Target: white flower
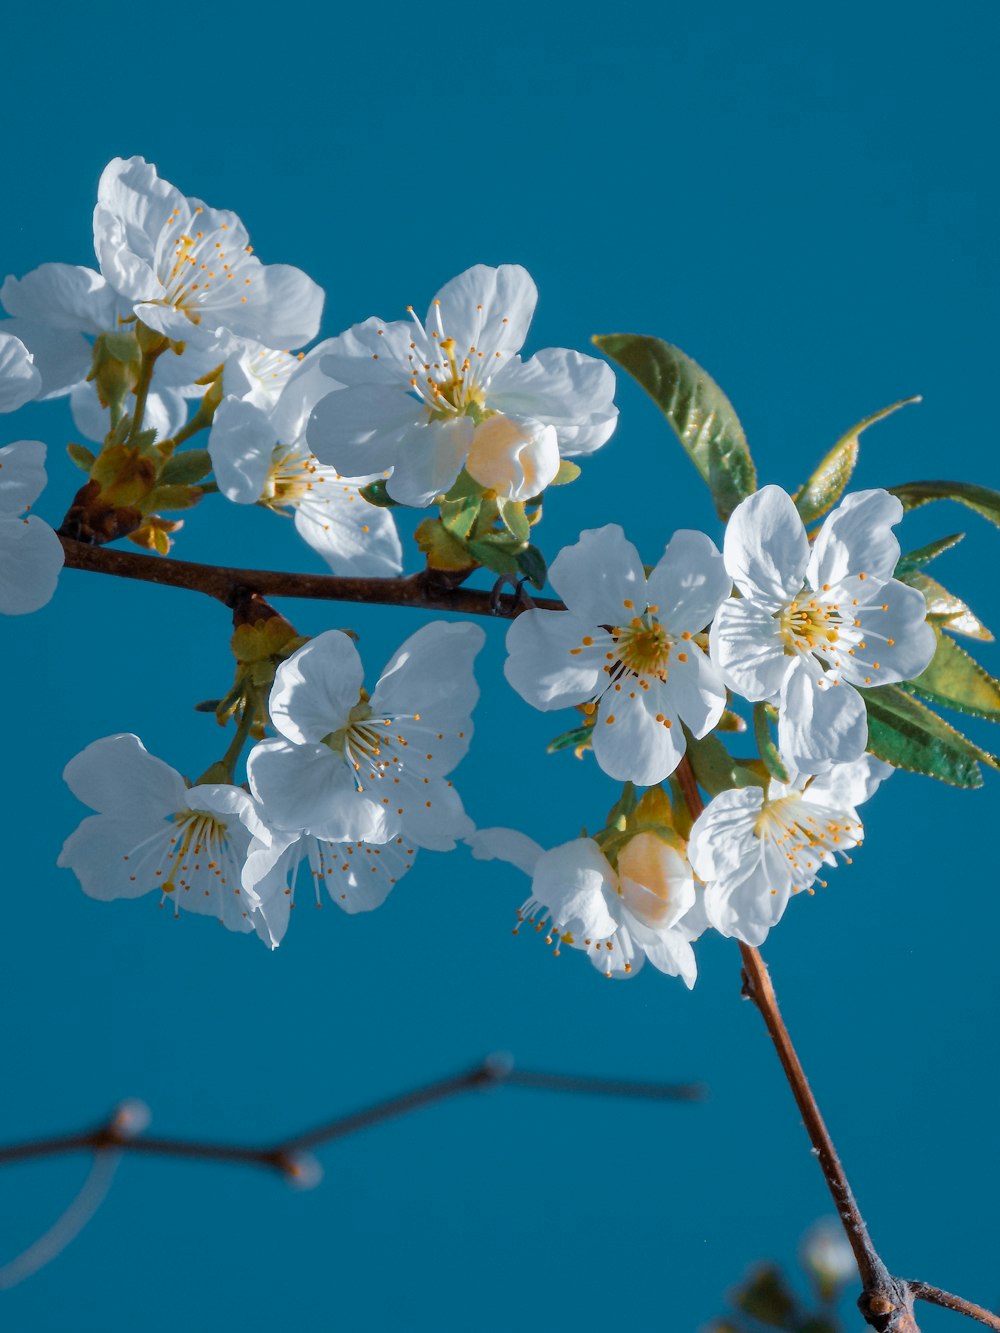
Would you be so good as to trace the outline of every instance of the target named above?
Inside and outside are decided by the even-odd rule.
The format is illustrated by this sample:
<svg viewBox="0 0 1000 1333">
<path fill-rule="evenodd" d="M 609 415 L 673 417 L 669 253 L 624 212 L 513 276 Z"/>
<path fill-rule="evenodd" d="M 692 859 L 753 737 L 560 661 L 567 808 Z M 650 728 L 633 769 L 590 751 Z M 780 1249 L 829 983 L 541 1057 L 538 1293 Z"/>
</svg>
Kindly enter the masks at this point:
<svg viewBox="0 0 1000 1333">
<path fill-rule="evenodd" d="M 687 851 L 696 874 L 706 884 L 705 908 L 710 924 L 721 933 L 758 947 L 784 912 L 791 895 L 811 889 L 823 865 L 835 866 L 837 853 L 849 861 L 846 851 L 861 844 L 863 829 L 856 810 L 893 770 L 891 766 L 867 755 L 850 764 L 838 765 L 818 777 L 792 773 L 787 785 L 772 779 L 766 792 L 757 786 L 725 791 L 714 798 L 694 823 Z"/>
<path fill-rule="evenodd" d="M 597 707 L 592 746 L 600 768 L 618 780 L 652 786 L 673 772 L 686 750 L 681 720 L 699 739 L 716 725 L 725 706 L 726 692 L 718 671 L 692 637 L 706 626 L 732 590 L 720 553 L 708 537 L 691 529 L 676 532 L 647 581 L 638 553 L 617 524 L 583 532 L 577 544 L 563 550 L 553 563 L 548 577 L 568 607 L 565 612 L 528 610 L 512 623 L 507 638 L 506 680 L 535 708 L 549 710 L 587 702 Z"/>
<path fill-rule="evenodd" d="M 538 294 L 528 273 L 517 264 L 490 268 L 479 264 L 450 281 L 432 302 L 425 327 L 410 308 L 412 319 L 387 323 L 374 317 L 326 343 L 322 366 L 337 390 L 317 404 L 307 435 L 315 456 L 348 474 L 393 471 L 386 488 L 394 500 L 423 508 L 451 487 L 464 466 L 477 483 L 503 498 L 522 501 L 540 493 L 555 477 L 562 457 L 593 452 L 608 439 L 616 424 L 613 371 L 599 360 L 565 349 L 545 349 L 524 363 L 517 354 L 525 338 Z"/>
<path fill-rule="evenodd" d="M 546 943 L 554 943 L 557 955 L 562 944 L 585 951 L 595 967 L 609 977 L 625 978 L 636 974 L 647 958 L 661 972 L 682 978 L 689 989 L 694 985 L 697 969 L 691 942 L 699 937 L 707 924 L 686 857 L 654 834 L 645 832 L 633 836 L 619 853 L 617 873 L 593 839 L 581 838 L 546 851 L 515 830 L 495 828 L 475 831 L 467 840 L 476 859 L 505 859 L 532 877 L 531 895 L 519 912 L 519 923 L 533 924 L 537 930 L 547 929 Z"/>
<path fill-rule="evenodd" d="M 351 639 L 339 630 L 325 632 L 300 649 L 278 668 L 268 707 L 279 738 L 260 742 L 246 761 L 250 785 L 269 822 L 279 829 L 310 832 L 326 841 L 385 844 L 400 836 L 408 847 L 450 850 L 472 827 L 448 775 L 467 751 L 472 732 L 471 713 L 479 694 L 472 665 L 485 637 L 478 625 L 433 622 L 406 640 L 390 661 L 370 698 L 362 688 L 363 666 Z"/>
<path fill-rule="evenodd" d="M 187 788 L 180 774 L 147 752 L 137 736 L 119 733 L 91 743 L 67 765 L 63 776 L 76 797 L 98 813 L 86 818 L 64 844 L 57 865 L 74 870 L 85 893 L 101 900 L 138 897 L 152 891 L 162 894 L 161 905 L 171 901 L 177 915 L 180 909 L 216 917 L 230 930 L 246 932 L 256 928 L 251 914 L 274 889 L 269 880 L 248 891 L 240 880 L 252 837 L 266 844 L 271 834 L 254 802 L 242 788 L 224 784 L 207 784 Z"/>
<path fill-rule="evenodd" d="M 366 503 L 357 488 L 375 477 L 341 477 L 334 469 L 320 465 L 305 444 L 304 428 L 317 398 L 329 390 L 329 383 L 319 370 L 316 348 L 302 363 L 292 358 L 291 369 L 267 356 L 268 348 L 249 353 L 249 363 L 259 375 L 256 382 L 248 378 L 243 396 L 228 395 L 217 408 L 208 444 L 218 485 L 225 496 L 236 503 L 259 503 L 279 512 L 293 511 L 297 531 L 336 572 L 360 576 L 389 576 L 401 572 L 402 551 L 392 512 Z M 276 367 L 270 374 L 285 381 L 274 394 L 265 365 Z M 229 385 L 230 367 L 227 362 L 223 382 Z"/>
<path fill-rule="evenodd" d="M 934 655 L 935 635 L 925 622 L 926 608 L 922 593 L 892 578 L 900 548 L 891 528 L 904 514 L 900 501 L 881 489 L 850 494 L 826 520 L 812 548 L 791 498 L 777 486 L 767 486 L 741 503 L 730 518 L 724 544 L 725 565 L 742 596 L 722 606 L 711 630 L 710 651 L 730 687 L 751 701 L 779 702 L 779 748 L 784 758 L 802 772 L 820 772 L 832 764 L 850 762 L 864 754 L 868 735 L 865 703 L 853 686 L 875 686 L 912 679 L 921 673 Z"/>
<path fill-rule="evenodd" d="M 64 561 L 64 552 L 60 540 L 49 525 L 36 516 L 20 517 L 37 499 L 46 484 L 45 460 L 46 446 L 39 441 L 21 440 L 0 448 L 0 614 L 22 614 L 37 610 L 52 598 Z"/>
<path fill-rule="evenodd" d="M 220 330 L 275 346 L 298 346 L 312 339 L 318 330 L 324 298 L 321 289 L 300 270 L 286 265 L 264 265 L 253 255 L 246 229 L 234 213 L 209 207 L 197 199 L 185 197 L 140 157 L 112 159 L 102 174 L 94 216 L 94 244 L 103 275 L 114 290 L 131 301 L 134 314 L 148 326 L 173 339 L 211 341 Z"/>
<path fill-rule="evenodd" d="M 372 911 L 383 903 L 396 884 L 412 866 L 417 851 L 400 835 L 384 844 L 376 845 L 359 842 L 332 842 L 304 832 L 275 833 L 270 843 L 256 839 L 251 843 L 243 873 L 243 885 L 249 890 L 266 894 L 256 912 L 259 932 L 271 947 L 277 947 L 287 929 L 297 879 L 303 863 L 308 866 L 319 907 L 321 885 L 336 905 L 349 914 Z"/>
<path fill-rule="evenodd" d="M 3 330 L 0 334 L 0 412 L 6 413 L 14 411 L 38 396 L 41 388 L 41 376 L 23 342 L 11 332 Z"/>
</svg>

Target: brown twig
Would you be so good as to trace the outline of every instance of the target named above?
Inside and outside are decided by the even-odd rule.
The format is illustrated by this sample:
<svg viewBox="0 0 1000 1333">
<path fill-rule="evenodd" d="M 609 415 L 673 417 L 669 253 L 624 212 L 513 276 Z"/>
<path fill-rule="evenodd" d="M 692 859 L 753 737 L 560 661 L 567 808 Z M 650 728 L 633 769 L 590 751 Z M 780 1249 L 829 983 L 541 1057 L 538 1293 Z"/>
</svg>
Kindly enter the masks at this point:
<svg viewBox="0 0 1000 1333">
<path fill-rule="evenodd" d="M 0 1147 L 0 1165 L 83 1151 L 97 1153 L 109 1151 L 235 1163 L 272 1168 L 294 1180 L 300 1173 L 301 1155 L 311 1149 L 467 1091 L 501 1085 L 564 1092 L 676 1101 L 696 1101 L 704 1097 L 704 1089 L 698 1084 L 657 1084 L 516 1070 L 506 1058 L 490 1057 L 466 1072 L 434 1082 L 287 1137 L 273 1144 L 247 1145 L 154 1137 L 136 1133 L 117 1115 L 95 1129 Z"/>
<path fill-rule="evenodd" d="M 197 591 L 231 606 L 253 592 L 263 597 L 288 597 L 380 605 L 392 605 L 512 619 L 527 607 L 522 596 L 505 594 L 494 598 L 490 591 L 454 585 L 445 574 L 429 570 L 399 578 L 357 578 L 215 566 L 132 552 L 103 545 L 91 545 L 61 534 L 66 567 Z M 547 598 L 534 599 L 533 606 L 543 609 L 564 610 L 563 602 Z"/>
<path fill-rule="evenodd" d="M 1000 1319 L 979 1307 L 924 1284 L 897 1278 L 888 1269 L 871 1240 L 845 1172 L 780 1011 L 767 967 L 758 950 L 740 942 L 744 995 L 751 1000 L 762 1017 L 803 1120 L 854 1256 L 863 1288 L 857 1304 L 867 1323 L 880 1333 L 920 1333 L 913 1312 L 914 1299 L 929 1300 L 978 1320 L 1000 1331 Z M 689 759 L 683 758 L 677 772 L 678 780 L 693 819 L 705 809 Z"/>
</svg>

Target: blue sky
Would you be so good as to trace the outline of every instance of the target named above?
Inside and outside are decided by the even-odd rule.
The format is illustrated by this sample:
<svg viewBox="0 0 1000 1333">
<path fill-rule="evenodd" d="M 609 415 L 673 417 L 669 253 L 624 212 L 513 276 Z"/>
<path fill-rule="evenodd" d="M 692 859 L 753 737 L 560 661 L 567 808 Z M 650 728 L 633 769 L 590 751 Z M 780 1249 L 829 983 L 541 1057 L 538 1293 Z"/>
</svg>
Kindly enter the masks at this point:
<svg viewBox="0 0 1000 1333">
<path fill-rule="evenodd" d="M 62 1257 L 2 1300 L 8 1326 L 28 1333 L 240 1329 L 496 1330 L 569 1328 L 609 1317 L 692 1331 L 721 1310 L 722 1294 L 756 1258 L 790 1257 L 804 1228 L 829 1210 L 821 1178 L 756 1014 L 740 1000 L 737 948 L 719 937 L 703 942 L 696 990 L 649 972 L 624 985 L 606 985 L 579 957 L 509 933 L 527 882 L 501 867 L 427 853 L 385 907 L 365 919 L 303 906 L 277 954 L 188 916 L 176 923 L 153 902 L 95 904 L 53 862 L 82 812 L 59 779 L 64 762 L 96 736 L 136 730 L 154 753 L 194 776 L 222 749 L 214 723 L 191 705 L 222 690 L 230 673 L 226 611 L 193 595 L 69 572 L 44 612 L 0 625 L 7 692 L 3 1003 L 6 1081 L 0 1135 L 6 1141 L 92 1122 L 126 1094 L 147 1100 L 158 1132 L 264 1140 L 509 1049 L 528 1068 L 708 1083 L 705 1106 L 660 1106 L 509 1090 L 433 1108 L 324 1150 L 325 1184 L 306 1195 L 244 1169 L 128 1160 L 99 1216 Z M 995 7 L 809 6 L 769 4 L 553 6 L 419 11 L 393 3 L 342 10 L 250 6 L 216 15 L 140 9 L 120 18 L 28 8 L 5 18 L 7 108 L 18 129 L 3 139 L 2 271 L 20 274 L 48 259 L 91 264 L 90 217 L 98 175 L 110 156 L 142 153 L 183 190 L 241 214 L 264 261 L 297 263 L 327 289 L 324 337 L 374 312 L 392 319 L 472 262 L 526 264 L 542 293 L 527 347 L 586 347 L 594 332 L 653 332 L 683 347 L 722 383 L 741 415 L 763 480 L 793 487 L 851 423 L 912 392 L 925 398 L 867 435 L 855 481 L 862 487 L 944 475 L 1000 486 L 991 395 L 997 348 Z M 996 930 L 995 788 L 959 793 L 901 773 L 866 810 L 867 846 L 813 898 L 795 902 L 764 948 L 791 1026 L 875 1238 L 890 1266 L 990 1304 L 1000 1299 L 994 1271 Z M 599 821 L 617 791 L 592 763 L 542 753 L 560 720 L 534 713 L 503 685 L 502 625 L 488 626 L 475 746 L 455 779 L 476 822 L 512 824 L 551 844 Z M 620 430 L 573 487 L 551 496 L 539 540 L 550 558 L 583 528 L 619 521 L 651 561 L 677 526 L 720 532 L 699 479 L 642 392 L 622 383 Z M 218 501 L 191 514 L 176 552 L 189 558 L 319 571 L 286 523 Z M 940 576 L 992 622 L 999 534 L 971 515 L 936 505 L 905 520 L 904 547 L 968 527 L 969 540 L 940 563 Z M 83 1178 L 84 1161 L 13 1167 L 0 1177 L 0 1263 L 44 1230 Z M 373 677 L 421 614 L 284 602 L 303 634 L 349 625 Z M 61 450 L 73 431 L 63 404 L 4 419 L 4 441 L 31 434 L 50 444 L 50 484 L 38 511 L 57 523 L 79 481 Z M 922 1327 L 944 1329 L 952 1315 L 930 1311 Z"/>
</svg>

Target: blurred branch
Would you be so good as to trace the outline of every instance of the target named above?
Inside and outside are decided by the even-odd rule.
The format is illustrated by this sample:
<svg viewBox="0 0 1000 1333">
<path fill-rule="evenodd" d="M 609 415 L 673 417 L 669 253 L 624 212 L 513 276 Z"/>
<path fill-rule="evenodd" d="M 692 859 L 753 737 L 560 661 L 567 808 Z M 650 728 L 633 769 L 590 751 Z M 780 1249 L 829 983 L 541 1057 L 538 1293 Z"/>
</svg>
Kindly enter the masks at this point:
<svg viewBox="0 0 1000 1333">
<path fill-rule="evenodd" d="M 966 1315 L 1000 1331 L 1000 1318 L 977 1306 L 922 1283 L 911 1283 L 890 1273 L 871 1240 L 845 1172 L 781 1014 L 768 970 L 758 950 L 740 942 L 739 946 L 743 962 L 743 994 L 752 1001 L 762 1017 L 794 1097 L 854 1255 L 863 1289 L 857 1304 L 867 1323 L 879 1333 L 920 1333 L 913 1312 L 914 1299 L 925 1299 Z M 693 771 L 685 755 L 676 773 L 693 819 L 705 809 Z"/>
<path fill-rule="evenodd" d="M 264 597 L 288 597 L 379 605 L 396 605 L 428 610 L 513 618 L 528 605 L 520 594 L 499 594 L 460 586 L 443 571 L 425 570 L 410 576 L 395 578 L 363 578 L 258 570 L 202 564 L 90 544 L 61 535 L 66 567 L 197 591 L 214 598 L 231 607 L 254 593 Z M 563 602 L 541 597 L 531 604 L 540 609 L 563 610 Z"/>
</svg>

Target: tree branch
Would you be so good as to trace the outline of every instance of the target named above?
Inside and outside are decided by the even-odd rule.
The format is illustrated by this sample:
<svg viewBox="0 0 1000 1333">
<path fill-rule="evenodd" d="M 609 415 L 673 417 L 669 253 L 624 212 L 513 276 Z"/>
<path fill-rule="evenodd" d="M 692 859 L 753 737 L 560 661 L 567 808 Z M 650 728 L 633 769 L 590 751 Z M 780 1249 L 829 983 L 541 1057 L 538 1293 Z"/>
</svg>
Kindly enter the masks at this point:
<svg viewBox="0 0 1000 1333">
<path fill-rule="evenodd" d="M 67 567 L 202 592 L 230 606 L 254 593 L 264 597 L 288 597 L 380 605 L 394 605 L 512 619 L 526 607 L 520 595 L 503 594 L 494 598 L 491 592 L 456 585 L 444 571 L 425 570 L 410 576 L 395 578 L 364 578 L 271 571 L 209 565 L 138 553 L 102 545 L 91 545 L 60 534 Z M 532 604 L 543 609 L 564 610 L 563 602 L 541 597 Z"/>
<path fill-rule="evenodd" d="M 918 1281 L 908 1280 L 906 1284 L 913 1297 L 962 1314 L 981 1323 L 994 1330 L 1000 1330 L 1000 1316 L 973 1303 L 925 1283 Z"/>
</svg>

